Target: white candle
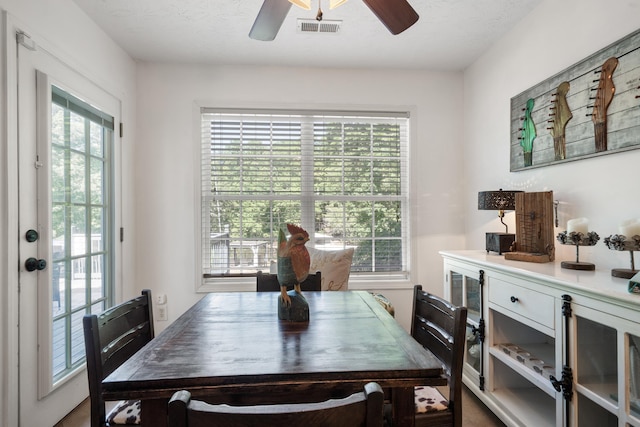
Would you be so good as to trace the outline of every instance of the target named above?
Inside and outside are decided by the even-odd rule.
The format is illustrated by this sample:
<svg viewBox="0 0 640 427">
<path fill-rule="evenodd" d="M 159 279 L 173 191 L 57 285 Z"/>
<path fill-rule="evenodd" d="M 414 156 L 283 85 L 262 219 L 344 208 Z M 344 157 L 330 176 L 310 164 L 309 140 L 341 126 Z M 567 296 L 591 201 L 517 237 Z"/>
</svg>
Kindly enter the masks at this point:
<svg viewBox="0 0 640 427">
<path fill-rule="evenodd" d="M 578 218 L 572 219 L 567 221 L 567 232 L 568 234 L 572 232 L 578 233 L 579 232 L 586 236 L 588 233 L 588 218 Z"/>
<path fill-rule="evenodd" d="M 619 234 L 623 235 L 630 239 L 636 235 L 640 235 L 640 219 L 630 219 L 621 222 L 619 228 Z"/>
</svg>

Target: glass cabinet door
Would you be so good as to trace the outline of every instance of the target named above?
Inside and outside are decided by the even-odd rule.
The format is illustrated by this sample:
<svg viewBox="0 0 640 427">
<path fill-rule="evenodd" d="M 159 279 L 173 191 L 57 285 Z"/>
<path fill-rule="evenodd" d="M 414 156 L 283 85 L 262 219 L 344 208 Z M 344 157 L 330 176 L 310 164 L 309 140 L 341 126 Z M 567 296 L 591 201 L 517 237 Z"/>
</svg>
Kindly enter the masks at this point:
<svg viewBox="0 0 640 427">
<path fill-rule="evenodd" d="M 640 335 L 629 334 L 628 337 L 629 383 L 629 409 L 630 417 L 636 421 L 635 425 L 640 426 Z"/>
<path fill-rule="evenodd" d="M 471 277 L 466 277 L 466 305 L 468 312 L 468 319 L 475 324 L 479 324 L 482 314 L 481 309 L 482 305 L 481 300 L 481 295 L 480 282 L 478 279 Z"/>
<path fill-rule="evenodd" d="M 576 319 L 576 337 L 577 349 L 575 371 L 576 390 L 578 394 L 577 405 L 577 421 L 580 426 L 614 427 L 618 425 L 618 419 L 616 415 L 618 411 L 618 377 L 617 331 L 613 328 L 577 314 Z"/>
<path fill-rule="evenodd" d="M 608 427 L 609 426 L 640 427 L 640 325 L 632 320 L 632 316 L 622 317 L 574 305 L 576 333 L 574 363 L 575 369 L 573 373 L 575 384 L 575 425 L 580 426 Z M 626 315 L 622 312 L 615 314 Z"/>
<path fill-rule="evenodd" d="M 449 283 L 450 301 L 455 305 L 467 307 L 467 329 L 466 334 L 465 371 L 474 377 L 476 384 L 483 389 L 482 368 L 484 329 L 484 321 L 482 317 L 481 271 L 476 273 L 448 270 Z"/>
<path fill-rule="evenodd" d="M 454 271 L 450 271 L 448 275 L 449 277 L 449 284 L 450 294 L 449 301 L 453 304 L 457 306 L 463 305 L 463 299 L 464 287 L 463 289 L 464 278 L 463 274 Z"/>
<path fill-rule="evenodd" d="M 475 278 L 465 276 L 466 287 L 465 298 L 466 296 L 467 318 L 467 337 L 466 335 L 467 345 L 466 355 L 468 365 L 475 371 L 480 372 L 480 366 L 482 359 L 482 347 L 484 332 L 480 330 L 484 322 L 481 322 L 482 317 L 481 302 L 480 281 Z"/>
</svg>

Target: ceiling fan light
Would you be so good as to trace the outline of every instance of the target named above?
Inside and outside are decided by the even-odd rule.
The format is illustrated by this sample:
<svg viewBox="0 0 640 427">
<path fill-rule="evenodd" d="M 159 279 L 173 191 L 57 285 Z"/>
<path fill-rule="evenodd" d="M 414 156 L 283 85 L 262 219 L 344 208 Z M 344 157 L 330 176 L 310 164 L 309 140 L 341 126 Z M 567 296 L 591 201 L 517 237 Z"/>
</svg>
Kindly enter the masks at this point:
<svg viewBox="0 0 640 427">
<path fill-rule="evenodd" d="M 345 3 L 346 3 L 347 0 L 330 0 L 330 9 L 333 9 L 338 7 Z"/>
<path fill-rule="evenodd" d="M 306 10 L 310 10 L 311 8 L 311 0 L 289 0 L 289 2 L 301 8 Z"/>
</svg>

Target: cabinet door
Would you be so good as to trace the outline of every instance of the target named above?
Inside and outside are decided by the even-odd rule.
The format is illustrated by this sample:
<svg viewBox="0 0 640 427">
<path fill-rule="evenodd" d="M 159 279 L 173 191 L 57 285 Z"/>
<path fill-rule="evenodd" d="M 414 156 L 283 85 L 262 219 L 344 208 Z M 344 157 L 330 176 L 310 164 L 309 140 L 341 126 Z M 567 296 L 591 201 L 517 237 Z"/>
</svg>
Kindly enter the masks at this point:
<svg viewBox="0 0 640 427">
<path fill-rule="evenodd" d="M 484 338 L 483 297 L 482 288 L 484 271 L 478 270 L 469 270 L 453 265 L 445 265 L 446 270 L 445 297 L 455 305 L 467 307 L 467 323 L 466 342 L 465 361 L 463 370 L 465 375 L 480 389 L 484 389 L 483 362 L 483 344 Z"/>
<path fill-rule="evenodd" d="M 626 335 L 627 342 L 625 346 L 629 349 L 627 355 L 629 362 L 628 372 L 629 384 L 628 390 L 629 394 L 629 411 L 630 423 L 636 426 L 640 426 L 640 331 L 634 331 Z"/>
<path fill-rule="evenodd" d="M 571 353 L 575 391 L 573 402 L 574 426 L 591 426 L 604 427 L 611 426 L 640 426 L 640 325 L 633 318 L 638 313 L 630 313 L 622 318 L 612 314 L 573 304 L 575 337 Z M 624 315 L 624 311 L 616 310 L 616 314 Z"/>
</svg>

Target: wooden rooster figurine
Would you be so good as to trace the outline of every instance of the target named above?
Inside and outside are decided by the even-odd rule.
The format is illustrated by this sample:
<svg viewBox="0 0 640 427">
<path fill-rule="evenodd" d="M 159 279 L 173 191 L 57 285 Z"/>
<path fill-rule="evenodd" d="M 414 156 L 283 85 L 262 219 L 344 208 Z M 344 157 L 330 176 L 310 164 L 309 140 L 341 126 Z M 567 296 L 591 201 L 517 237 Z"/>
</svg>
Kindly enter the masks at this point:
<svg viewBox="0 0 640 427">
<path fill-rule="evenodd" d="M 286 240 L 283 230 L 279 230 L 278 247 L 278 251 L 277 276 L 281 291 L 281 297 L 285 306 L 291 306 L 291 299 L 287 292 L 287 287 L 292 285 L 297 294 L 301 294 L 300 283 L 306 279 L 309 273 L 310 263 L 310 256 L 305 244 L 309 239 L 309 235 L 305 230 L 298 226 L 291 224 L 287 224 L 287 228 L 290 234 L 289 240 Z"/>
</svg>

